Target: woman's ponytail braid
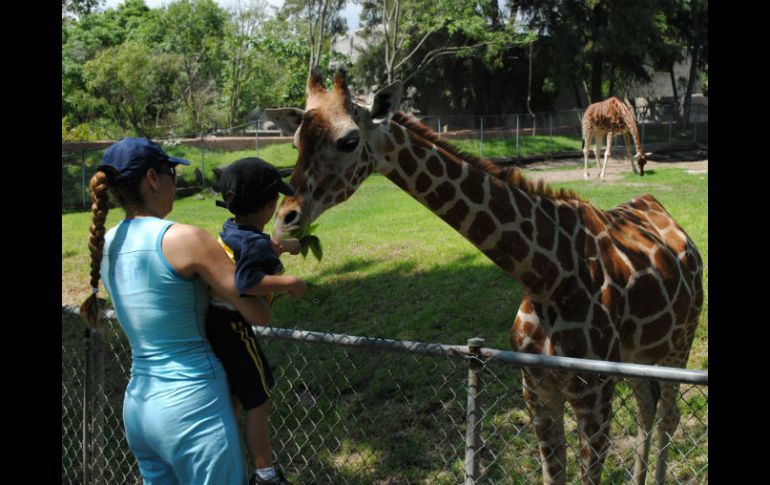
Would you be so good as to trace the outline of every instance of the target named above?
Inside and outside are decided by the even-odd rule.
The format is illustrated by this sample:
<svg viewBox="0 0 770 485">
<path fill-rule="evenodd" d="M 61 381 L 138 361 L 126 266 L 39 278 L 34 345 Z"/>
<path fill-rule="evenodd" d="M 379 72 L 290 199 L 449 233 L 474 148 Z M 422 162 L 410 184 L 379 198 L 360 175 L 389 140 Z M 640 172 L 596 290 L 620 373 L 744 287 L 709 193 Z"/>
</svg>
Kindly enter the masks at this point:
<svg viewBox="0 0 770 485">
<path fill-rule="evenodd" d="M 103 253 L 106 217 L 109 209 L 108 202 L 109 201 L 107 175 L 100 170 L 91 178 L 90 185 L 92 196 L 92 223 L 90 230 L 89 246 L 91 258 L 90 282 L 91 294 L 83 303 L 80 308 L 80 315 L 86 319 L 89 326 L 93 328 L 100 328 L 97 295 L 100 276 L 100 268 Z"/>
</svg>

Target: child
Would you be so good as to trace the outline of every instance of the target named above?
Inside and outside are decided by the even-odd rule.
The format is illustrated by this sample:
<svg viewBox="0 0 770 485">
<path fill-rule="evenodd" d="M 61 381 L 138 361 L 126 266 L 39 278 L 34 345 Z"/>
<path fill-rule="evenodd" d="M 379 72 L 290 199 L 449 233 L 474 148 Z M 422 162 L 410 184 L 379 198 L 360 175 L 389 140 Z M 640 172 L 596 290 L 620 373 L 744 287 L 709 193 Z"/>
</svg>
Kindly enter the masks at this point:
<svg viewBox="0 0 770 485">
<path fill-rule="evenodd" d="M 299 253 L 299 242 L 295 239 L 276 242 L 263 232 L 264 226 L 274 215 L 279 194 L 294 195 L 293 189 L 282 180 L 280 174 L 272 165 L 258 158 L 244 158 L 234 162 L 222 170 L 215 170 L 219 178 L 218 185 L 224 201 L 216 201 L 217 206 L 226 207 L 235 217 L 226 220 L 220 233 L 220 243 L 236 263 L 235 279 L 238 296 L 264 296 L 271 302 L 273 292 L 288 292 L 300 299 L 308 288 L 305 282 L 296 277 L 283 274 L 283 267 L 278 255 L 287 251 L 295 255 Z M 246 413 L 245 432 L 247 448 L 255 466 L 249 485 L 268 484 L 289 484 L 281 472 L 272 466 L 272 452 L 268 419 L 270 406 L 269 396 L 274 383 L 270 368 L 252 329 L 230 305 L 212 294 L 210 309 L 206 319 L 206 333 L 213 349 L 224 365 L 227 374 L 236 416 L 244 409 Z"/>
</svg>

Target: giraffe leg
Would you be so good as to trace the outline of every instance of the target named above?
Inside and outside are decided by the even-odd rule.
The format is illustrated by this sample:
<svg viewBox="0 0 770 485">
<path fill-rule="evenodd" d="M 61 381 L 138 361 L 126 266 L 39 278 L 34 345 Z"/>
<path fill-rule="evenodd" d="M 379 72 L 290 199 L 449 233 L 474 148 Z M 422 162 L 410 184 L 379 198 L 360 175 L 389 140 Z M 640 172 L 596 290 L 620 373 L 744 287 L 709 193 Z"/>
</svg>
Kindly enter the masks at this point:
<svg viewBox="0 0 770 485">
<path fill-rule="evenodd" d="M 588 167 L 588 160 L 590 149 L 590 142 L 592 139 L 592 132 L 590 129 L 586 129 L 584 132 L 582 143 L 583 141 L 583 149 L 582 149 L 584 157 L 584 178 L 587 179 L 589 178 Z"/>
<path fill-rule="evenodd" d="M 601 165 L 599 155 L 599 151 L 601 147 L 603 134 L 599 132 L 595 134 L 594 143 L 594 154 L 596 162 L 597 169 L 601 169 Z"/>
<path fill-rule="evenodd" d="M 600 180 L 604 180 L 605 176 L 605 170 L 608 158 L 610 154 L 611 150 L 613 136 L 613 132 L 608 132 L 607 135 L 606 148 L 603 163 L 601 167 L 600 175 L 599 176 Z"/>
<path fill-rule="evenodd" d="M 679 383 L 661 383 L 660 411 L 661 421 L 659 426 L 657 438 L 659 449 L 655 472 L 655 485 L 664 485 L 666 472 L 668 448 L 674 433 L 679 423 L 681 414 L 677 405 L 677 398 L 679 390 Z"/>
<path fill-rule="evenodd" d="M 524 394 L 537 440 L 541 459 L 544 485 L 564 485 L 566 480 L 566 454 L 563 415 L 564 415 L 564 398 L 558 391 L 557 387 L 550 382 L 545 371 L 539 371 L 528 369 L 523 369 L 524 379 Z"/>
<path fill-rule="evenodd" d="M 634 483 L 637 485 L 644 485 L 645 483 L 648 466 L 647 460 L 649 454 L 651 431 L 653 424 L 657 405 L 660 393 L 660 389 L 657 381 L 649 380 L 634 379 L 629 381 L 633 389 L 639 412 L 639 417 L 640 421 L 638 426 L 635 449 Z"/>
<path fill-rule="evenodd" d="M 577 396 L 569 398 L 575 412 L 581 448 L 581 484 L 586 485 L 599 485 L 609 443 L 609 438 L 611 415 L 611 402 L 614 390 L 614 379 L 597 377 L 587 379 L 575 378 L 580 379 L 586 389 Z"/>
</svg>

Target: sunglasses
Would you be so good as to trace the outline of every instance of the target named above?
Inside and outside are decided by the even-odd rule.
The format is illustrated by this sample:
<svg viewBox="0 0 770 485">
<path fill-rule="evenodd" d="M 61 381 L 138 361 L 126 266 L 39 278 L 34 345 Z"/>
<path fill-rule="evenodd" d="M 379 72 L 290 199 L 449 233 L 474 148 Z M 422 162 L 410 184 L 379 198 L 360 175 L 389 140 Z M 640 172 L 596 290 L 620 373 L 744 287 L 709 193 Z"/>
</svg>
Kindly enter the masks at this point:
<svg viewBox="0 0 770 485">
<path fill-rule="evenodd" d="M 177 175 L 175 167 L 171 166 L 161 166 L 161 167 L 154 168 L 157 173 L 163 173 L 171 175 L 174 180 L 175 183 L 177 179 Z"/>
</svg>

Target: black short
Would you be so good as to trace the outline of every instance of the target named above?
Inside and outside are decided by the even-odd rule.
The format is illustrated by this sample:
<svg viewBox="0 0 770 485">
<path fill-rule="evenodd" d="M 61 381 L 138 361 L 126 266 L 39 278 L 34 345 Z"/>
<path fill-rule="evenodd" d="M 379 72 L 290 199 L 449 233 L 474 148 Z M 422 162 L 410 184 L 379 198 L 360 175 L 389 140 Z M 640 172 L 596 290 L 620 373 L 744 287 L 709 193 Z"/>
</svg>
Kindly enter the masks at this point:
<svg viewBox="0 0 770 485">
<path fill-rule="evenodd" d="M 206 318 L 206 333 L 214 352 L 221 361 L 226 371 L 231 392 L 237 396 L 246 411 L 264 403 L 270 396 L 274 381 L 269 364 L 262 350 L 250 325 L 244 321 L 238 312 L 224 309 L 211 305 Z"/>
</svg>

